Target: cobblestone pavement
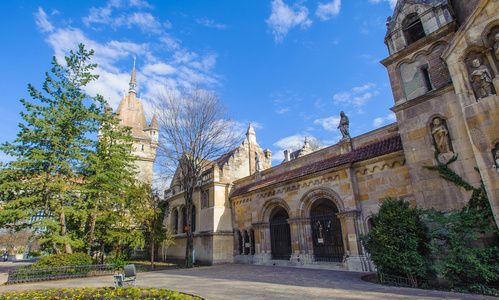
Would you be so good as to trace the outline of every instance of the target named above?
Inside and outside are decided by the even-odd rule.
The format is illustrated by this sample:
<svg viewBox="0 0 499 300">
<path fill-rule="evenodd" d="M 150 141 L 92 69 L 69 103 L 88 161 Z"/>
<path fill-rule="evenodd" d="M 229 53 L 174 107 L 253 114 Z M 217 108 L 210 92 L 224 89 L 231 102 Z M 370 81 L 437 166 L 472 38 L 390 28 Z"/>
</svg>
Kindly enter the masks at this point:
<svg viewBox="0 0 499 300">
<path fill-rule="evenodd" d="M 198 295 L 207 299 L 498 299 L 493 297 L 469 295 L 464 294 L 416 289 L 389 287 L 366 282 L 360 279 L 365 273 L 270 266 L 244 265 L 229 264 L 202 268 L 170 270 L 142 273 L 138 274 L 137 285 L 143 287 L 152 287 L 177 290 L 179 291 Z M 0 292 L 32 289 L 113 286 L 112 276 L 67 280 L 15 285 L 8 285 L 0 286 Z"/>
</svg>

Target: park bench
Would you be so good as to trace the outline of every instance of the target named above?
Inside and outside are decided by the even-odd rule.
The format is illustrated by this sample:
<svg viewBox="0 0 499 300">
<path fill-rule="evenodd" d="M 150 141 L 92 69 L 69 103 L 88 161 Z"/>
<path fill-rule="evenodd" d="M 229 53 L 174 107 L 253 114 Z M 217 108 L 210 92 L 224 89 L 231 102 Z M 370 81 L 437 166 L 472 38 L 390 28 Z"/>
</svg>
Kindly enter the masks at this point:
<svg viewBox="0 0 499 300">
<path fill-rule="evenodd" d="M 134 264 L 130 264 L 124 266 L 122 274 L 117 274 L 113 276 L 115 288 L 122 287 L 126 284 L 127 285 L 136 287 L 136 269 Z"/>
</svg>

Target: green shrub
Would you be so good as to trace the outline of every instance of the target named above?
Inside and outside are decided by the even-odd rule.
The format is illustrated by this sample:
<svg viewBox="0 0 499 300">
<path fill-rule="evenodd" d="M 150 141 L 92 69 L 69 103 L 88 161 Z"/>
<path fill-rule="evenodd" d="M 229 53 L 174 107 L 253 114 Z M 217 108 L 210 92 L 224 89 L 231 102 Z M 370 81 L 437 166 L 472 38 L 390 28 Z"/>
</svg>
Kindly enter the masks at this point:
<svg viewBox="0 0 499 300">
<path fill-rule="evenodd" d="M 430 274 L 430 251 L 428 230 L 421 217 L 422 212 L 416 208 L 411 208 L 409 202 L 406 202 L 402 199 L 399 200 L 387 198 L 386 202 L 382 203 L 378 213 L 372 215 L 373 225 L 373 229 L 366 235 L 362 238 L 362 242 L 379 272 L 386 274 L 402 276 L 406 276 L 410 279 L 412 286 L 417 286 L 417 278 L 427 278 Z"/>
<path fill-rule="evenodd" d="M 77 253 L 69 254 L 63 253 L 65 254 L 57 254 L 46 256 L 41 257 L 41 259 L 33 264 L 32 264 L 30 268 L 37 268 L 54 267 L 71 266 L 88 265 L 92 265 L 92 260 L 90 256 L 84 253 Z"/>
<path fill-rule="evenodd" d="M 31 251 L 27 254 L 31 257 L 37 257 L 41 256 L 41 252 L 35 251 Z"/>
</svg>

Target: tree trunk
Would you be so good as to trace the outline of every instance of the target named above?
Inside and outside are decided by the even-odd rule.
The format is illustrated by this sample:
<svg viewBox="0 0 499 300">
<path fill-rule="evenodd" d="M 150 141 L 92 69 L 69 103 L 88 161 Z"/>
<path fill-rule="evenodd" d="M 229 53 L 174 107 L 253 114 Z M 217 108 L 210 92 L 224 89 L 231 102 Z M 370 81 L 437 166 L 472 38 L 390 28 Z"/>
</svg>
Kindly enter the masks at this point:
<svg viewBox="0 0 499 300">
<path fill-rule="evenodd" d="M 154 220 L 151 221 L 150 239 L 150 245 L 151 265 L 151 270 L 154 271 L 154 235 Z"/>
<path fill-rule="evenodd" d="M 193 204 L 192 193 L 193 188 L 192 190 L 188 192 L 186 191 L 185 197 L 186 207 L 186 217 L 187 223 L 186 221 L 187 228 L 186 233 L 187 237 L 186 242 L 186 267 L 191 268 L 193 265 L 193 259 L 192 255 L 193 247 L 193 238 L 194 238 L 192 230 L 192 208 Z"/>
<path fill-rule="evenodd" d="M 65 216 L 64 212 L 62 212 L 59 217 L 60 221 L 61 229 L 60 233 L 61 237 L 66 237 L 67 235 L 66 225 L 65 220 Z M 65 248 L 65 252 L 70 254 L 72 253 L 72 249 L 70 244 L 66 241 L 64 244 Z"/>
<path fill-rule="evenodd" d="M 93 212 L 90 217 L 91 218 L 90 223 L 90 227 L 88 243 L 87 248 L 87 255 L 90 255 L 92 242 L 93 242 L 94 233 L 96 220 L 96 212 Z"/>
</svg>

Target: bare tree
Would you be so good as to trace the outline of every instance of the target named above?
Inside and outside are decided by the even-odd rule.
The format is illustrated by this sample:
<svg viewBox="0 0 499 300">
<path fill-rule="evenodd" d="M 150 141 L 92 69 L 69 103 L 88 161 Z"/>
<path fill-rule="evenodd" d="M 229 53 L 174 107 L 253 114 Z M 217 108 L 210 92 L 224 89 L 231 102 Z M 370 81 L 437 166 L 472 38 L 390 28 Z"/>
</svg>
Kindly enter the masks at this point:
<svg viewBox="0 0 499 300">
<path fill-rule="evenodd" d="M 11 255 L 19 252 L 20 251 L 24 250 L 24 248 L 28 243 L 32 233 L 29 229 L 25 229 L 18 231 L 12 229 L 8 229 L 0 234 L 0 249 L 5 249 L 6 252 Z"/>
<path fill-rule="evenodd" d="M 158 149 L 158 155 L 160 159 L 160 164 L 174 176 L 172 180 L 180 185 L 183 190 L 186 210 L 187 239 L 186 246 L 186 263 L 188 267 L 192 266 L 193 239 L 192 224 L 193 195 L 198 183 L 201 179 L 202 172 L 212 166 L 212 161 L 235 147 L 237 143 L 235 125 L 229 116 L 227 106 L 222 103 L 217 93 L 196 85 L 191 89 L 183 89 L 179 91 L 167 90 L 160 96 L 154 108 L 157 118 L 160 135 Z"/>
</svg>

